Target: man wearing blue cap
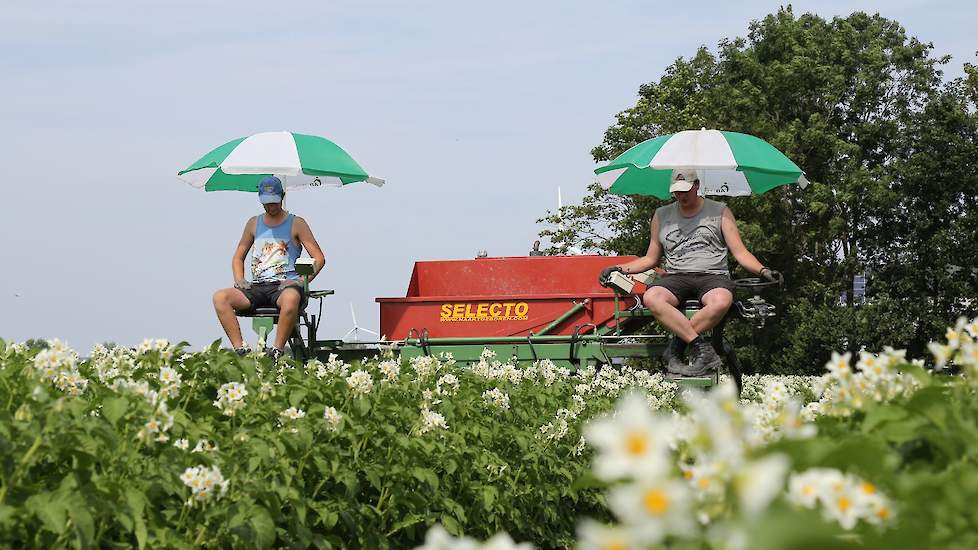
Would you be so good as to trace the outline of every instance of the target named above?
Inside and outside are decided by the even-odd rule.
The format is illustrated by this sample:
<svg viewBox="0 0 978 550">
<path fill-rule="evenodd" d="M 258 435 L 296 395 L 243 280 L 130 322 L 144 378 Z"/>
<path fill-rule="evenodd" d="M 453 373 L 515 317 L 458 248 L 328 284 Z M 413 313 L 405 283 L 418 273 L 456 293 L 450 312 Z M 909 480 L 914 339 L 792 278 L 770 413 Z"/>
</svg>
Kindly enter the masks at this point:
<svg viewBox="0 0 978 550">
<path fill-rule="evenodd" d="M 274 346 L 266 351 L 275 360 L 283 355 L 284 347 L 296 324 L 300 308 L 304 308 L 307 300 L 302 283 L 295 269 L 295 262 L 305 247 L 314 261 L 314 272 L 310 280 L 316 276 L 324 266 L 325 257 L 305 219 L 286 212 L 282 205 L 285 193 L 281 180 L 274 176 L 266 176 L 259 183 L 259 200 L 263 205 L 265 212 L 248 220 L 232 259 L 234 287 L 217 291 L 213 298 L 216 313 L 235 351 L 243 356 L 250 350 L 244 345 L 236 313 L 250 311 L 263 307 L 278 307 L 280 311 Z M 244 273 L 244 260 L 250 249 L 252 251 L 251 280 L 246 279 Z"/>
</svg>

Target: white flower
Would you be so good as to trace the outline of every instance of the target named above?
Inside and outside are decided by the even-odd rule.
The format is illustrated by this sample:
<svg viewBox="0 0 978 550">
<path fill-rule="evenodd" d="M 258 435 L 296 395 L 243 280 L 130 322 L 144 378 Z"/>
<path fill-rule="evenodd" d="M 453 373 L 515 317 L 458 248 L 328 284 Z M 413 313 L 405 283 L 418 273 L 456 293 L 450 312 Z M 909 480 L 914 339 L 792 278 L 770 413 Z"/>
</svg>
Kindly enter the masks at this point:
<svg viewBox="0 0 978 550">
<path fill-rule="evenodd" d="M 619 526 L 608 526 L 590 519 L 584 519 L 579 525 L 577 531 L 578 535 L 577 550 L 627 550 L 641 547 L 631 531 Z"/>
<path fill-rule="evenodd" d="M 222 385 L 218 390 L 217 399 L 213 402 L 214 406 L 221 410 L 224 415 L 234 417 L 238 411 L 243 409 L 245 405 L 245 398 L 248 394 L 247 390 L 244 384 L 239 382 L 230 382 Z"/>
<path fill-rule="evenodd" d="M 788 500 L 796 505 L 811 509 L 821 505 L 826 518 L 838 522 L 844 529 L 852 530 L 860 520 L 881 526 L 894 518 L 893 508 L 888 499 L 877 490 L 875 486 L 852 475 L 847 475 L 835 469 L 814 468 L 798 474 L 793 474 L 789 479 Z"/>
<path fill-rule="evenodd" d="M 172 444 L 177 448 L 183 450 L 187 450 L 189 447 L 189 443 L 187 439 L 186 439 L 180 438 L 182 439 L 178 439 Z"/>
<path fill-rule="evenodd" d="M 617 517 L 646 544 L 657 544 L 670 535 L 684 536 L 692 533 L 694 528 L 693 517 L 690 507 L 690 493 L 686 485 L 678 481 L 664 478 L 662 479 L 644 480 L 612 488 L 608 495 L 608 504 Z"/>
<path fill-rule="evenodd" d="M 597 450 L 593 468 L 598 477 L 609 480 L 625 478 L 655 478 L 665 473 L 669 467 L 669 443 L 673 427 L 669 421 L 653 416 L 641 394 L 632 393 L 620 401 L 613 416 L 606 415 L 587 424 L 584 429 L 584 436 Z"/>
<path fill-rule="evenodd" d="M 226 495 L 230 481 L 225 480 L 217 466 L 212 466 L 211 468 L 201 465 L 191 468 L 187 468 L 180 477 L 184 484 L 192 490 L 191 498 L 188 504 L 200 503 L 204 503 L 212 499 L 217 499 Z"/>
<path fill-rule="evenodd" d="M 459 380 L 454 374 L 446 374 L 439 378 L 436 384 L 436 391 L 441 395 L 453 396 L 459 390 Z"/>
<path fill-rule="evenodd" d="M 424 407 L 421 411 L 421 419 L 422 423 L 419 432 L 423 434 L 436 429 L 448 429 L 444 416 L 439 413 L 431 411 Z"/>
<path fill-rule="evenodd" d="M 219 451 L 218 446 L 211 444 L 207 439 L 203 439 L 198 441 L 198 442 L 194 448 L 191 452 L 193 453 L 214 452 Z"/>
<path fill-rule="evenodd" d="M 378 364 L 378 368 L 384 376 L 387 382 L 393 383 L 397 381 L 400 373 L 400 363 L 396 360 L 391 359 L 383 361 Z"/>
<path fill-rule="evenodd" d="M 929 342 L 927 346 L 929 350 L 934 358 L 936 370 L 942 370 L 947 365 L 954 353 L 954 349 L 949 346 L 943 345 L 933 342 Z"/>
<path fill-rule="evenodd" d="M 494 388 L 491 390 L 487 390 L 483 392 L 482 397 L 485 403 L 491 406 L 493 406 L 502 410 L 508 410 L 510 407 L 510 403 L 509 396 L 498 388 Z"/>
<path fill-rule="evenodd" d="M 302 410 L 295 407 L 290 407 L 280 413 L 280 417 L 285 420 L 290 421 L 300 420 L 306 416 L 306 413 Z"/>
<path fill-rule="evenodd" d="M 351 390 L 354 394 L 363 395 L 370 393 L 373 386 L 373 380 L 369 373 L 363 370 L 357 370 L 350 374 L 350 376 L 346 378 L 346 381 Z"/>
<path fill-rule="evenodd" d="M 421 381 L 436 373 L 439 370 L 440 366 L 438 359 L 432 356 L 421 355 L 410 358 L 410 364 L 415 373 L 415 379 Z"/>
<path fill-rule="evenodd" d="M 337 431 L 342 421 L 342 416 L 333 406 L 327 406 L 324 411 L 324 419 L 328 430 L 333 431 Z"/>
<path fill-rule="evenodd" d="M 326 368 L 329 374 L 345 377 L 349 370 L 349 365 L 343 361 L 335 354 L 329 354 Z"/>
<path fill-rule="evenodd" d="M 851 353 L 846 353 L 841 355 L 836 352 L 833 352 L 830 360 L 826 365 L 827 370 L 836 377 L 841 378 L 847 377 L 852 373 L 850 365 Z"/>
<path fill-rule="evenodd" d="M 734 478 L 734 485 L 738 495 L 741 508 L 749 518 L 756 518 L 765 511 L 770 503 L 783 489 L 785 476 L 789 468 L 789 461 L 785 456 L 776 454 L 767 456 L 747 464 L 737 472 Z"/>
<path fill-rule="evenodd" d="M 416 550 L 478 550 L 478 543 L 473 539 L 465 537 L 456 539 L 449 534 L 439 523 L 430 528 L 425 537 L 424 544 L 416 548 Z"/>
</svg>

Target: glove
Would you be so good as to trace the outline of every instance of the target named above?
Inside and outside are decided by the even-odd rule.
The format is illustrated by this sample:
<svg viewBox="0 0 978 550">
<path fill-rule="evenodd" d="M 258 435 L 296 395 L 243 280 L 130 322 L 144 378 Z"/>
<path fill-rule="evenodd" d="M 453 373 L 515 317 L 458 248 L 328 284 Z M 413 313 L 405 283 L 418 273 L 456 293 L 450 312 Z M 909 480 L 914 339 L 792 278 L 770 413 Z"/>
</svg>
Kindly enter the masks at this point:
<svg viewBox="0 0 978 550">
<path fill-rule="evenodd" d="M 600 273 L 599 278 L 599 283 L 603 286 L 607 286 L 610 281 L 611 274 L 616 271 L 619 272 L 624 273 L 624 270 L 619 266 L 608 266 L 603 269 Z"/>
<path fill-rule="evenodd" d="M 235 281 L 234 288 L 241 290 L 246 290 L 251 288 L 251 282 L 243 278 Z"/>
<path fill-rule="evenodd" d="M 779 282 L 782 278 L 780 272 L 764 267 L 760 273 L 761 277 L 771 282 Z"/>
</svg>

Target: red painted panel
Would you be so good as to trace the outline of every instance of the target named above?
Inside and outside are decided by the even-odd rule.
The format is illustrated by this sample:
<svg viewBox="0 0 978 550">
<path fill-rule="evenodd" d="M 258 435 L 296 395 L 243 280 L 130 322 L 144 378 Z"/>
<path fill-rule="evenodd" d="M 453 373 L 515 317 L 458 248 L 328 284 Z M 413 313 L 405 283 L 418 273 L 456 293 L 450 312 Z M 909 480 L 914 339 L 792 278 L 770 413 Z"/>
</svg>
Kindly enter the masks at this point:
<svg viewBox="0 0 978 550">
<path fill-rule="evenodd" d="M 381 319 L 381 333 L 389 339 L 398 340 L 408 337 L 409 331 L 427 329 L 429 337 L 465 337 L 526 335 L 531 331 L 538 332 L 578 303 L 587 301 L 586 307 L 553 329 L 550 334 L 571 335 L 575 326 L 590 323 L 600 325 L 612 318 L 614 310 L 614 293 L 597 282 L 599 272 L 604 266 L 630 261 L 635 257 L 579 256 L 535 256 L 416 262 L 406 298 L 379 298 Z"/>
</svg>

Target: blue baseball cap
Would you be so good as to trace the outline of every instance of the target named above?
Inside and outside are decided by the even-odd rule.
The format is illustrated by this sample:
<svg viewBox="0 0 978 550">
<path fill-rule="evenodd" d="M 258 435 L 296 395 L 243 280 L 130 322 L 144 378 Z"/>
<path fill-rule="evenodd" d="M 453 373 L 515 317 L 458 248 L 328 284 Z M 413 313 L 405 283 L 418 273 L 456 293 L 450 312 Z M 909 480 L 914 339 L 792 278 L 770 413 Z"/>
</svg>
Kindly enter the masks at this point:
<svg viewBox="0 0 978 550">
<path fill-rule="evenodd" d="M 259 183 L 258 187 L 259 195 L 259 199 L 262 204 L 277 203 L 281 203 L 284 196 L 284 191 L 281 180 L 275 176 L 265 176 Z"/>
</svg>

